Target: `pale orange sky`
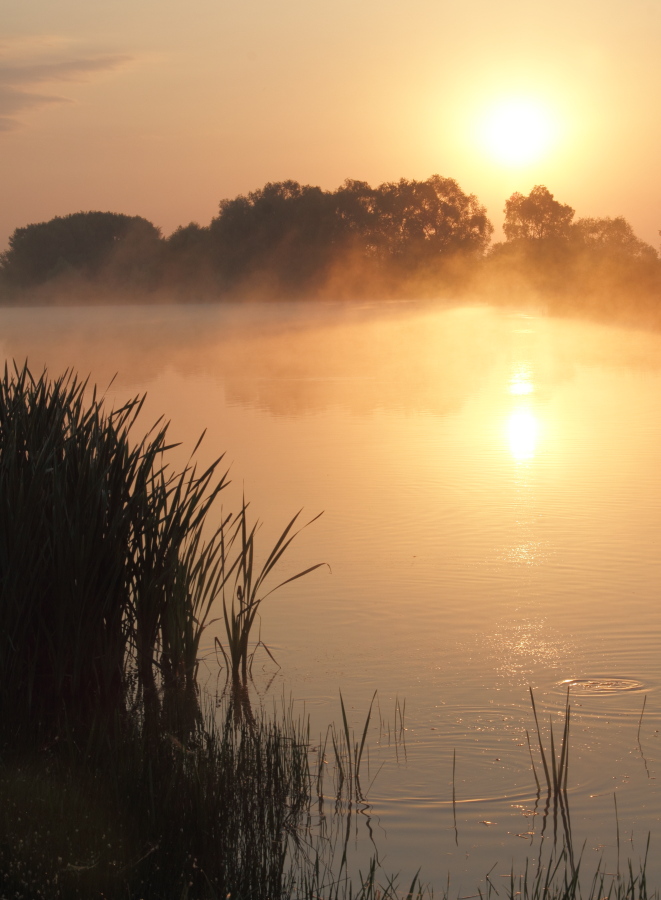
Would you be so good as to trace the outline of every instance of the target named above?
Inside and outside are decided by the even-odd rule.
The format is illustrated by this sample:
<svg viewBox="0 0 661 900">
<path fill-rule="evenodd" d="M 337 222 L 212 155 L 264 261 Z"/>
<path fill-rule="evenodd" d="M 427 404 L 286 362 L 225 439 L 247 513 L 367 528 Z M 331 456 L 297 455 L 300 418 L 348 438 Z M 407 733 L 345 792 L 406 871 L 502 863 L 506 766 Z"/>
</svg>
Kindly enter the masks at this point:
<svg viewBox="0 0 661 900">
<path fill-rule="evenodd" d="M 571 204 L 580 216 L 625 215 L 640 237 L 658 247 L 661 224 L 661 114 L 661 1 L 652 0 L 559 0 L 534 4 L 520 0 L 409 0 L 406 4 L 392 0 L 282 0 L 277 4 L 260 0 L 113 0 L 107 3 L 78 0 L 4 0 L 0 44 L 0 145 L 1 149 L 0 248 L 15 227 L 82 210 L 107 210 L 145 216 L 168 233 L 191 219 L 207 225 L 222 199 L 288 178 L 334 190 L 347 176 L 376 184 L 401 177 L 423 179 L 434 173 L 456 179 L 465 191 L 479 196 L 495 225 L 500 227 L 505 199 L 516 189 L 526 193 L 536 184 L 545 184 L 561 202 Z M 494 110 L 514 100 L 540 112 L 546 130 L 539 157 L 524 162 L 498 158 L 486 127 Z"/>
</svg>

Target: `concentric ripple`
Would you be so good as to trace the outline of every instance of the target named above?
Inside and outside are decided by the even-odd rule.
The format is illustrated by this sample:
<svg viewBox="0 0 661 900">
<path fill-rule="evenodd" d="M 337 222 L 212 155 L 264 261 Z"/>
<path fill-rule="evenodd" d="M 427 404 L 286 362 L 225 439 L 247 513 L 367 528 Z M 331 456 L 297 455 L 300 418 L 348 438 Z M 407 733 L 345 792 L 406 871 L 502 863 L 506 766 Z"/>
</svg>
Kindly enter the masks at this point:
<svg viewBox="0 0 661 900">
<path fill-rule="evenodd" d="M 631 679 L 607 678 L 580 678 L 578 679 L 567 679 L 558 683 L 558 687 L 566 689 L 568 686 L 572 692 L 579 692 L 583 694 L 610 694 L 641 690 L 644 686 L 642 681 Z"/>
</svg>

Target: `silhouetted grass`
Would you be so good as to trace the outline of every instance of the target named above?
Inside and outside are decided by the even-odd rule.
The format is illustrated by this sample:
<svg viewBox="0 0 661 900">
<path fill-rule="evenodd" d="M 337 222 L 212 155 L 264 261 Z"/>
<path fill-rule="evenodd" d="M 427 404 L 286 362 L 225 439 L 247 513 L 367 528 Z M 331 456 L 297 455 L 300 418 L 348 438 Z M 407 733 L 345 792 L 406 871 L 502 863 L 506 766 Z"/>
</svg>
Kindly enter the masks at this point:
<svg viewBox="0 0 661 900">
<path fill-rule="evenodd" d="M 181 710 L 193 707 L 199 639 L 223 574 L 220 527 L 205 541 L 202 536 L 208 514 L 227 479 L 217 475 L 219 459 L 200 475 L 192 465 L 178 475 L 167 468 L 167 426 L 158 423 L 143 439 L 133 442 L 131 433 L 144 399 L 137 398 L 107 413 L 101 399 L 71 372 L 51 381 L 45 373 L 35 379 L 26 367 L 5 372 L 0 384 L 0 684 L 0 717 L 3 739 L 31 744 L 61 739 L 66 733 L 88 743 L 93 736 L 100 744 L 138 707 L 147 725 L 180 728 L 185 724 L 173 721 Z"/>
<path fill-rule="evenodd" d="M 35 379 L 26 366 L 5 371 L 0 384 L 0 663 L 0 716 L 3 740 L 47 743 L 68 735 L 80 742 L 99 745 L 137 713 L 147 731 L 168 730 L 183 739 L 198 715 L 196 678 L 200 641 L 213 601 L 222 596 L 227 637 L 228 667 L 235 682 L 247 680 L 249 636 L 262 600 L 271 592 L 318 567 L 295 574 L 269 590 L 268 579 L 297 534 L 294 517 L 277 540 L 261 569 L 255 566 L 255 526 L 248 525 L 246 501 L 237 515 L 220 516 L 215 502 L 228 481 L 216 461 L 200 474 L 191 462 L 178 474 L 167 465 L 167 426 L 159 422 L 143 439 L 133 440 L 133 430 L 145 398 L 137 398 L 107 413 L 102 400 L 71 372 L 51 381 L 45 373 Z"/>
<path fill-rule="evenodd" d="M 602 862 L 586 879 L 581 877 L 582 858 L 576 860 L 574 849 L 565 845 L 558 851 L 555 847 L 547 854 L 542 853 L 535 861 L 527 860 L 523 872 L 515 875 L 513 869 L 503 884 L 495 885 L 488 875 L 486 879 L 486 890 L 478 892 L 481 900 L 494 900 L 495 896 L 515 900 L 656 900 L 659 896 L 658 890 L 647 888 L 646 870 L 649 842 L 648 838 L 645 856 L 636 867 L 629 861 L 626 874 L 607 874 Z"/>
<path fill-rule="evenodd" d="M 224 522 L 223 539 L 223 559 L 227 560 L 229 554 L 235 552 L 234 561 L 226 565 L 222 581 L 223 588 L 222 596 L 227 645 L 227 653 L 221 642 L 216 642 L 224 657 L 233 682 L 246 687 L 251 659 L 249 648 L 250 635 L 260 606 L 264 599 L 282 587 L 319 568 L 323 563 L 316 564 L 284 580 L 264 593 L 267 580 L 301 529 L 293 530 L 301 511 L 292 518 L 276 541 L 261 568 L 255 568 L 255 539 L 258 523 L 250 527 L 247 518 L 247 506 L 244 499 L 240 513 Z M 311 524 L 319 517 L 320 513 L 304 526 Z M 225 585 L 231 589 L 226 592 Z"/>
</svg>

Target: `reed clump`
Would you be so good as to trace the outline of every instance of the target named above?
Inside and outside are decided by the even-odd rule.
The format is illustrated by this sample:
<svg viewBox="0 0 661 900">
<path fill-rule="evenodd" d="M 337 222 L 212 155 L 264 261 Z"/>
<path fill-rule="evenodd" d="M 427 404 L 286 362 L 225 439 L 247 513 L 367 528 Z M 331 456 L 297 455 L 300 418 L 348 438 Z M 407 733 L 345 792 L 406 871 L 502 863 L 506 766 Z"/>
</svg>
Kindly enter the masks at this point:
<svg viewBox="0 0 661 900">
<path fill-rule="evenodd" d="M 47 743 L 68 734 L 80 742 L 101 744 L 132 715 L 138 714 L 146 731 L 155 733 L 163 728 L 183 739 L 198 717 L 196 680 L 200 642 L 213 602 L 222 596 L 227 637 L 228 668 L 235 683 L 247 683 L 250 633 L 264 596 L 317 567 L 295 574 L 269 591 L 267 580 L 297 534 L 293 517 L 259 569 L 254 563 L 256 526 L 249 525 L 245 500 L 237 516 L 216 514 L 218 497 L 228 482 L 218 459 L 200 473 L 192 462 L 177 474 L 168 464 L 167 425 L 159 421 L 141 440 L 132 438 L 145 397 L 137 397 L 108 412 L 101 397 L 70 372 L 51 380 L 46 373 L 35 379 L 26 366 L 5 371 L 0 383 L 0 681 L 0 719 L 4 740 Z"/>
<path fill-rule="evenodd" d="M 33 897 L 276 897 L 287 896 L 287 848 L 309 799 L 308 743 L 302 727 L 286 711 L 273 720 L 235 715 L 231 700 L 223 712 L 201 702 L 196 679 L 201 637 L 215 599 L 240 585 L 253 604 L 249 621 L 241 622 L 244 659 L 250 630 L 266 578 L 293 538 L 290 526 L 276 545 L 260 575 L 251 583 L 255 533 L 247 524 L 245 502 L 239 516 L 212 516 L 227 479 L 217 460 L 200 473 L 191 462 L 178 474 L 169 467 L 167 425 L 160 421 L 138 441 L 132 436 L 145 399 L 137 397 L 108 412 L 100 396 L 70 371 L 58 378 L 34 377 L 26 365 L 5 370 L 0 383 L 0 807 L 0 896 Z"/>
<path fill-rule="evenodd" d="M 47 743 L 69 733 L 88 742 L 94 733 L 101 741 L 139 707 L 145 724 L 156 727 L 195 698 L 195 678 L 200 636 L 224 574 L 220 527 L 205 540 L 202 535 L 209 511 L 227 482 L 225 474 L 218 474 L 220 458 L 199 475 L 194 465 L 176 474 L 167 465 L 167 426 L 160 422 L 143 438 L 134 442 L 132 433 L 145 398 L 135 398 L 108 413 L 99 395 L 70 372 L 52 380 L 44 373 L 36 379 L 26 366 L 5 371 L 0 383 L 0 593 L 0 716 L 5 740 Z"/>
</svg>

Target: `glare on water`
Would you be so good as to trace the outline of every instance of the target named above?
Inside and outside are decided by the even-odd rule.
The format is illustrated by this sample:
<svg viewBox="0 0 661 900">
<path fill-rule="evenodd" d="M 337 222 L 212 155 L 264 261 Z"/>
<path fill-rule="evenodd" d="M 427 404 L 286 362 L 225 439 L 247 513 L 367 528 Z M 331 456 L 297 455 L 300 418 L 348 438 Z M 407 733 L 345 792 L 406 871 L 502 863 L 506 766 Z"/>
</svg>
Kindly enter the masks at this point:
<svg viewBox="0 0 661 900">
<path fill-rule="evenodd" d="M 524 406 L 517 406 L 510 414 L 508 420 L 508 431 L 510 448 L 513 458 L 518 461 L 528 460 L 534 458 L 538 434 L 538 422 L 534 413 Z"/>
<path fill-rule="evenodd" d="M 380 305 L 359 307 L 291 304 L 0 311 L 0 332 L 5 356 L 58 372 L 71 366 L 106 387 L 110 402 L 147 390 L 144 426 L 165 414 L 183 464 L 203 429 L 202 461 L 225 452 L 232 479 L 225 506 L 238 503 L 243 489 L 260 519 L 265 543 L 297 509 L 325 515 L 299 538 L 281 569 L 284 574 L 324 560 L 330 564 L 265 603 L 261 633 L 281 667 L 258 655 L 254 683 L 266 703 L 284 691 L 312 716 L 313 733 L 338 717 L 340 688 L 356 728 L 362 723 L 372 692 L 379 689 L 379 722 L 393 726 L 395 698 L 406 699 L 406 756 L 376 729 L 371 735 L 374 782 L 366 809 L 375 842 L 392 871 L 415 872 L 443 887 L 449 873 L 471 887 L 498 861 L 505 872 L 531 854 L 542 829 L 525 732 L 534 733 L 528 686 L 545 713 L 562 709 L 568 682 L 573 706 L 569 793 L 575 839 L 595 858 L 615 847 L 613 792 L 617 792 L 620 826 L 636 855 L 659 828 L 659 688 L 661 484 L 661 336 L 523 311 Z M 215 680 L 214 635 L 222 639 L 219 623 L 206 634 L 207 672 Z M 366 830 L 352 851 L 358 862 L 373 848 Z M 456 754 L 454 814 L 452 774 L 453 750 Z M 648 872 L 658 884 L 661 866 Z"/>
</svg>

